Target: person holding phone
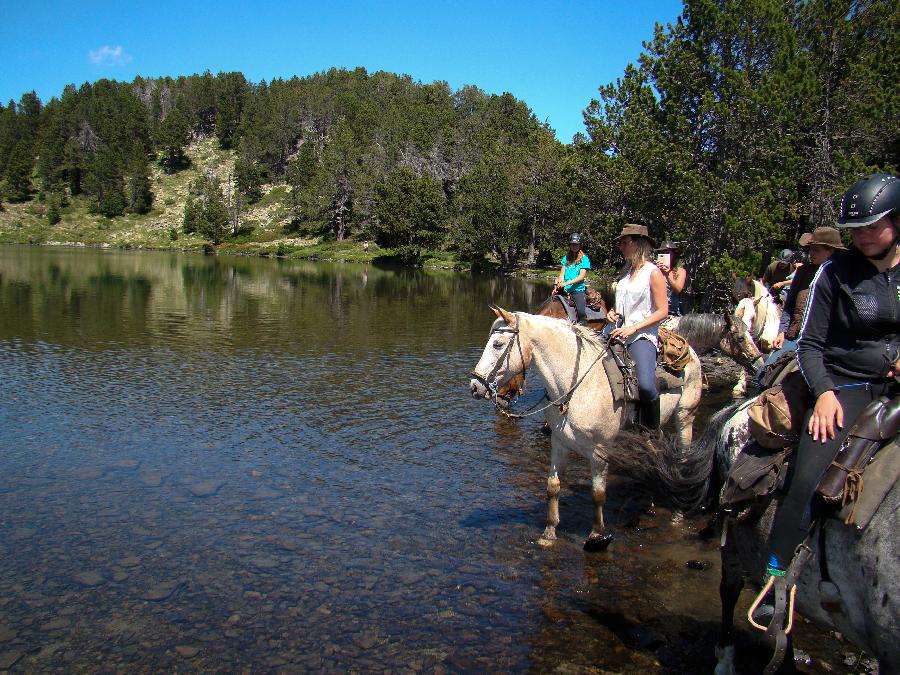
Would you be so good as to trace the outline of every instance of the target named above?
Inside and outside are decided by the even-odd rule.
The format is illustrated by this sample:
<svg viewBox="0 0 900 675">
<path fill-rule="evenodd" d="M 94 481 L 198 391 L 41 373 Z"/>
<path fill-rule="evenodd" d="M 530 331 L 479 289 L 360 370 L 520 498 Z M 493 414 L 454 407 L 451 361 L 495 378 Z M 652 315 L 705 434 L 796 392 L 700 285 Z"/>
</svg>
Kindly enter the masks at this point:
<svg viewBox="0 0 900 675">
<path fill-rule="evenodd" d="M 657 250 L 656 265 L 665 279 L 667 286 L 668 308 L 668 314 L 674 316 L 680 316 L 682 312 L 682 294 L 687 284 L 688 278 L 688 271 L 680 264 L 680 249 L 675 241 L 665 240 Z"/>
</svg>

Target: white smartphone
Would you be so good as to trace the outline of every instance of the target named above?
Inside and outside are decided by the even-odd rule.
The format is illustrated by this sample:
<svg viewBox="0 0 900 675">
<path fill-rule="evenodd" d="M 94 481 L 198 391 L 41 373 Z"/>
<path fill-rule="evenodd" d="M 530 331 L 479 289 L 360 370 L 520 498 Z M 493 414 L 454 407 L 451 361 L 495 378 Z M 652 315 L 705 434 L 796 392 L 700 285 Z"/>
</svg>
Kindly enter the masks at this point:
<svg viewBox="0 0 900 675">
<path fill-rule="evenodd" d="M 657 255 L 657 262 L 665 265 L 671 267 L 671 253 L 661 253 Z"/>
</svg>

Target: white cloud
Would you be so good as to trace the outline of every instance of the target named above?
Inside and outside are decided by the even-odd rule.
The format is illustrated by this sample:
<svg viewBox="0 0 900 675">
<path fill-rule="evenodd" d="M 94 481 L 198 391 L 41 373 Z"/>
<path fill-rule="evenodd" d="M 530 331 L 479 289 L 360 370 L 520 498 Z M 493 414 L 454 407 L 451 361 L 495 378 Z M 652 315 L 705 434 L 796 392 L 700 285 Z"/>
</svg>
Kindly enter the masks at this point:
<svg viewBox="0 0 900 675">
<path fill-rule="evenodd" d="M 89 59 L 94 65 L 107 67 L 114 66 L 122 66 L 131 62 L 132 58 L 129 54 L 125 53 L 121 45 L 113 46 L 105 45 L 99 48 L 89 51 Z"/>
</svg>

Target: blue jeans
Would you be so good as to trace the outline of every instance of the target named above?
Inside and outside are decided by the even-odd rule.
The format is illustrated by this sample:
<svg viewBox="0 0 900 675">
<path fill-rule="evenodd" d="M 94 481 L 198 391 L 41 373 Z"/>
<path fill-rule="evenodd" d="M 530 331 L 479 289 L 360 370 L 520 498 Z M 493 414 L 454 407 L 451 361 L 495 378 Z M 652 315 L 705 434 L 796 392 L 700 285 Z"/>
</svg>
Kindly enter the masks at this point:
<svg viewBox="0 0 900 675">
<path fill-rule="evenodd" d="M 650 340 L 641 338 L 634 341 L 626 348 L 634 361 L 638 382 L 638 386 L 640 401 L 650 402 L 659 397 L 656 381 L 657 347 Z"/>
</svg>

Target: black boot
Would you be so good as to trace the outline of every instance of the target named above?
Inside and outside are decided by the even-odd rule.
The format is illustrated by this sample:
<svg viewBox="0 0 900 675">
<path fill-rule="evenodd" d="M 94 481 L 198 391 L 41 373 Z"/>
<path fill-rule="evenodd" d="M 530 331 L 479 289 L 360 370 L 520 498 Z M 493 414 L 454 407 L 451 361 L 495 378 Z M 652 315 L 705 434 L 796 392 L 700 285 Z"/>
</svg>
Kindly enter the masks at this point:
<svg viewBox="0 0 900 675">
<path fill-rule="evenodd" d="M 650 401 L 640 401 L 640 413 L 639 420 L 642 427 L 648 430 L 655 431 L 660 428 L 660 400 L 658 395 L 656 398 Z"/>
</svg>

